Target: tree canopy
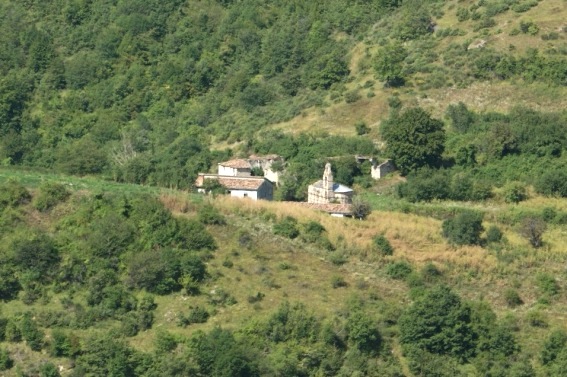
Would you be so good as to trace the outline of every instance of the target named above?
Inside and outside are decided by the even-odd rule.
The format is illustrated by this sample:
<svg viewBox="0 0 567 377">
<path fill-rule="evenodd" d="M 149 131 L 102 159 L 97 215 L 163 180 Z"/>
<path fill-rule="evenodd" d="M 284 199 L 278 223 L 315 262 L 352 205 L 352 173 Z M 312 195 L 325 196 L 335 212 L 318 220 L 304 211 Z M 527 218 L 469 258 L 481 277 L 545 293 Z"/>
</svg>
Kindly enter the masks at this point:
<svg viewBox="0 0 567 377">
<path fill-rule="evenodd" d="M 441 161 L 441 157 L 445 147 L 445 132 L 441 121 L 433 118 L 424 110 L 418 107 L 404 109 L 399 115 L 395 114 L 382 125 L 382 136 L 386 144 L 386 152 L 392 158 L 402 174 L 405 175 L 422 167 L 435 167 L 440 165 Z"/>
</svg>

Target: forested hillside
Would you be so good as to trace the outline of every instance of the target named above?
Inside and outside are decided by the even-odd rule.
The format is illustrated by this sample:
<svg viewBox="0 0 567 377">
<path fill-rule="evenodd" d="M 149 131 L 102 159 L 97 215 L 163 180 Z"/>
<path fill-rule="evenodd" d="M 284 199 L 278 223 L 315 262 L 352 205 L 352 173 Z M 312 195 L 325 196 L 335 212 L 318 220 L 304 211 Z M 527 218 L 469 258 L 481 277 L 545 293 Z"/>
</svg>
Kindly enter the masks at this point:
<svg viewBox="0 0 567 377">
<path fill-rule="evenodd" d="M 563 0 L 317 0 L 313 1 L 197 0 L 0 0 L 0 375 L 21 376 L 563 376 L 567 369 L 566 282 L 567 242 L 567 3 Z M 278 154 L 286 159 L 273 204 L 191 194 L 196 173 L 215 170 L 217 162 L 252 154 Z M 335 181 L 355 188 L 358 201 L 374 211 L 365 220 L 337 219 L 293 204 L 306 199 L 307 185 L 320 178 L 326 162 L 331 162 Z M 358 163 L 353 155 L 393 159 L 399 170 L 379 181 L 371 180 L 369 162 Z"/>
</svg>

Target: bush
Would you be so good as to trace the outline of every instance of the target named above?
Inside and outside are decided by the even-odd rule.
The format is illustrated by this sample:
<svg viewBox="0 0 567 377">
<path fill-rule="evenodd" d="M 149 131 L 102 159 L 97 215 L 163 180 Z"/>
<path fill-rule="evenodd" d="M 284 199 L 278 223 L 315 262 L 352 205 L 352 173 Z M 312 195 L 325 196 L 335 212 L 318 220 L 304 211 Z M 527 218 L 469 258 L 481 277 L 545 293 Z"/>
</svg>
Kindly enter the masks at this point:
<svg viewBox="0 0 567 377">
<path fill-rule="evenodd" d="M 304 225 L 303 229 L 302 238 L 306 241 L 311 243 L 315 243 L 319 241 L 325 232 L 325 228 L 319 222 L 315 221 L 310 221 Z"/>
<path fill-rule="evenodd" d="M 442 274 L 438 267 L 433 264 L 433 263 L 429 262 L 422 268 L 421 273 L 422 279 L 427 282 L 432 282 L 437 280 Z"/>
<path fill-rule="evenodd" d="M 356 310 L 350 314 L 346 327 L 348 334 L 348 341 L 360 351 L 370 353 L 376 353 L 379 351 L 381 343 L 381 336 L 376 326 L 369 317 L 369 316 L 359 310 Z"/>
<path fill-rule="evenodd" d="M 210 316 L 209 312 L 205 309 L 199 306 L 195 306 L 197 307 L 191 309 L 187 315 L 188 316 L 181 315 L 178 319 L 178 325 L 184 327 L 192 324 L 199 323 L 206 323 Z"/>
<path fill-rule="evenodd" d="M 355 128 L 357 135 L 361 136 L 369 133 L 370 129 L 366 124 L 364 121 L 359 121 L 355 123 Z"/>
<path fill-rule="evenodd" d="M 294 239 L 299 236 L 300 232 L 297 226 L 297 220 L 290 216 L 286 216 L 274 225 L 273 228 L 274 234 L 282 236 L 287 238 Z"/>
<path fill-rule="evenodd" d="M 512 308 L 519 306 L 523 304 L 523 301 L 516 290 L 509 288 L 511 289 L 507 289 L 504 293 L 504 298 L 506 302 L 507 305 Z"/>
<path fill-rule="evenodd" d="M 23 234 L 13 240 L 11 246 L 14 256 L 13 261 L 16 266 L 24 272 L 28 272 L 36 276 L 36 279 L 45 282 L 47 278 L 55 275 L 57 271 L 57 266 L 60 260 L 59 252 L 53 240 L 48 236 L 44 234 L 35 234 Z"/>
<path fill-rule="evenodd" d="M 506 203 L 518 203 L 527 199 L 527 192 L 524 184 L 517 182 L 512 182 L 505 185 L 503 189 L 502 194 L 503 198 Z"/>
<path fill-rule="evenodd" d="M 8 370 L 12 368 L 14 364 L 12 359 L 10 358 L 10 354 L 4 349 L 0 349 L 0 371 L 3 371 Z"/>
<path fill-rule="evenodd" d="M 373 237 L 373 244 L 379 252 L 383 255 L 393 255 L 394 250 L 387 238 L 383 235 L 381 234 Z"/>
<path fill-rule="evenodd" d="M 536 277 L 536 284 L 542 294 L 550 296 L 556 296 L 559 292 L 559 286 L 555 278 L 551 275 L 547 273 L 539 273 Z"/>
<path fill-rule="evenodd" d="M 215 240 L 212 236 L 201 223 L 193 220 L 184 220 L 179 222 L 179 233 L 182 239 L 181 246 L 189 250 L 215 250 L 217 247 Z"/>
<path fill-rule="evenodd" d="M 486 239 L 488 243 L 497 243 L 501 241 L 503 236 L 502 232 L 501 232 L 500 228 L 494 225 L 492 225 L 487 229 L 486 234 Z"/>
<path fill-rule="evenodd" d="M 548 196 L 552 196 L 567 197 L 567 172 L 563 169 L 555 169 L 553 170 L 549 170 L 543 173 L 535 182 L 535 188 L 538 193 Z"/>
<path fill-rule="evenodd" d="M 336 289 L 336 288 L 345 287 L 347 286 L 347 283 L 342 276 L 341 276 L 336 275 L 331 278 L 331 283 L 332 287 Z"/>
<path fill-rule="evenodd" d="M 352 207 L 352 213 L 354 218 L 358 219 L 363 220 L 368 216 L 371 214 L 372 210 L 371 206 L 369 202 L 357 196 L 353 198 Z"/>
<path fill-rule="evenodd" d="M 529 241 L 531 245 L 535 248 L 541 247 L 543 243 L 542 238 L 545 231 L 547 227 L 546 223 L 542 219 L 535 217 L 526 217 L 522 222 L 519 229 L 519 233 Z"/>
<path fill-rule="evenodd" d="M 40 372 L 39 376 L 42 377 L 61 377 L 57 367 L 53 364 L 53 363 L 49 362 L 48 363 L 42 364 L 40 368 Z"/>
<path fill-rule="evenodd" d="M 481 240 L 480 235 L 483 230 L 482 223 L 483 215 L 481 213 L 470 211 L 463 211 L 455 216 L 454 218 L 448 219 L 443 222 L 442 227 L 443 236 L 448 239 L 451 244 L 458 245 L 479 245 Z"/>
<path fill-rule="evenodd" d="M 345 264 L 348 260 L 348 258 L 346 254 L 342 251 L 334 251 L 336 252 L 331 253 L 328 258 L 331 263 L 337 266 L 339 266 Z"/>
<path fill-rule="evenodd" d="M 198 214 L 199 221 L 207 225 L 223 225 L 227 223 L 224 217 L 217 208 L 210 204 L 206 204 L 199 209 Z"/>
<path fill-rule="evenodd" d="M 30 201 L 31 195 L 25 187 L 19 183 L 10 179 L 9 181 L 0 185 L 0 211 L 7 207 L 15 207 L 26 203 Z"/>
<path fill-rule="evenodd" d="M 450 179 L 448 172 L 443 170 L 437 170 L 424 168 L 414 173 L 409 174 L 406 182 L 399 185 L 397 188 L 399 196 L 411 202 L 430 201 L 436 199 L 447 199 L 451 195 L 449 183 Z"/>
<path fill-rule="evenodd" d="M 59 203 L 65 201 L 70 195 L 70 193 L 63 184 L 54 183 L 46 182 L 40 186 L 37 194 L 33 201 L 33 204 L 36 209 L 43 212 L 48 210 L 52 208 Z"/>
<path fill-rule="evenodd" d="M 529 325 L 533 327 L 545 328 L 548 327 L 547 318 L 544 313 L 536 309 L 535 309 L 528 312 L 525 317 Z"/>
<path fill-rule="evenodd" d="M 563 330 L 554 330 L 549 336 L 544 343 L 540 358 L 543 365 L 547 365 L 553 362 L 564 348 L 567 343 L 567 333 Z"/>
<path fill-rule="evenodd" d="M 386 270 L 386 274 L 390 277 L 397 280 L 402 280 L 406 278 L 411 274 L 413 270 L 411 265 L 405 261 L 400 261 L 388 264 Z"/>
<path fill-rule="evenodd" d="M 26 342 L 31 349 L 35 351 L 39 351 L 43 348 L 44 342 L 44 335 L 42 331 L 40 331 L 32 317 L 30 313 L 26 313 L 23 318 L 21 322 L 21 331 L 22 337 Z"/>
</svg>

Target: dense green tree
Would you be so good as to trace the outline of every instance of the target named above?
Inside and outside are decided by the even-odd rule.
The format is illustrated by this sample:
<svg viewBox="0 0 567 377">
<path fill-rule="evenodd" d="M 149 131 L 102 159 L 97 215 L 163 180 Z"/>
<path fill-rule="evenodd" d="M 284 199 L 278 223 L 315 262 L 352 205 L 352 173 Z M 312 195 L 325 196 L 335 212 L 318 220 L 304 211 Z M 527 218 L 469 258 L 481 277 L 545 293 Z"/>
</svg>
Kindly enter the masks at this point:
<svg viewBox="0 0 567 377">
<path fill-rule="evenodd" d="M 420 108 L 410 108 L 402 111 L 399 115 L 395 115 L 384 123 L 382 127 L 382 136 L 386 144 L 386 151 L 392 158 L 402 174 L 406 175 L 410 172 L 425 166 L 438 166 L 441 161 L 441 156 L 444 150 L 445 136 L 442 122 L 432 118 L 427 112 Z"/>
<path fill-rule="evenodd" d="M 193 352 L 193 356 L 199 368 L 199 375 L 219 377 L 246 377 L 259 375 L 257 367 L 244 351 L 241 345 L 238 344 L 230 331 L 216 328 L 208 333 L 198 333 L 192 338 L 191 345 Z"/>
<path fill-rule="evenodd" d="M 76 360 L 76 372 L 85 374 L 123 377 L 134 376 L 135 374 L 136 361 L 134 357 L 134 351 L 121 340 L 110 334 L 104 335 L 92 336 L 84 340 L 81 353 Z"/>
<path fill-rule="evenodd" d="M 375 58 L 374 59 L 374 68 L 379 79 L 385 82 L 385 86 L 392 87 L 400 86 L 404 84 L 403 69 L 404 68 L 403 63 L 408 54 L 402 44 L 398 43 L 391 43 L 379 49 Z"/>
<path fill-rule="evenodd" d="M 363 352 L 378 352 L 381 342 L 381 337 L 376 326 L 368 316 L 367 314 L 359 311 L 355 311 L 349 316 L 346 328 L 348 332 L 348 339 L 351 344 Z"/>
<path fill-rule="evenodd" d="M 443 236 L 447 238 L 450 243 L 457 245 L 472 245 L 479 244 L 481 240 L 480 236 L 483 230 L 482 221 L 483 217 L 482 213 L 470 211 L 464 211 L 457 214 L 455 217 L 445 220 L 442 225 L 443 232 Z"/>
<path fill-rule="evenodd" d="M 149 292 L 160 294 L 167 294 L 181 289 L 180 280 L 182 274 L 180 258 L 175 250 L 169 249 L 153 250 L 137 253 L 132 257 L 128 264 L 128 273 L 129 279 L 134 286 L 139 289 L 145 289 Z"/>
<path fill-rule="evenodd" d="M 40 281 L 44 281 L 48 278 L 55 275 L 60 259 L 59 251 L 51 237 L 45 234 L 38 233 L 20 235 L 13 240 L 10 247 L 13 254 L 13 264 L 22 271 L 32 273 Z"/>
<path fill-rule="evenodd" d="M 454 356 L 462 360 L 466 360 L 474 355 L 475 349 L 474 334 L 472 329 L 470 308 L 461 302 L 460 298 L 447 287 L 441 286 L 428 291 L 424 296 L 419 298 L 399 319 L 400 341 L 406 347 L 415 347 L 434 354 Z"/>
</svg>

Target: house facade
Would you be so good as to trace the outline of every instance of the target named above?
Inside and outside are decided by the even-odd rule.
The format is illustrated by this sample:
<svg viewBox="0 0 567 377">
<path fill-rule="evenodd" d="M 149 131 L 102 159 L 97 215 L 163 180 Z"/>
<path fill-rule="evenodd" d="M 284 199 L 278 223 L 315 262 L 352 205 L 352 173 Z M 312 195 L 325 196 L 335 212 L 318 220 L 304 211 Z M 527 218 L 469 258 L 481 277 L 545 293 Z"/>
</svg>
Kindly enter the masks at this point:
<svg viewBox="0 0 567 377">
<path fill-rule="evenodd" d="M 331 164 L 327 163 L 324 170 L 323 179 L 314 183 L 308 187 L 308 203 L 319 204 L 327 204 L 331 203 L 344 204 L 348 204 L 352 203 L 352 199 L 354 192 L 351 188 L 341 184 L 335 183 L 331 168 Z"/>
</svg>

